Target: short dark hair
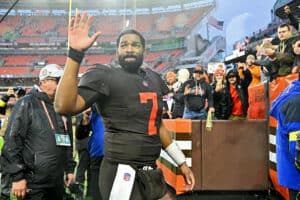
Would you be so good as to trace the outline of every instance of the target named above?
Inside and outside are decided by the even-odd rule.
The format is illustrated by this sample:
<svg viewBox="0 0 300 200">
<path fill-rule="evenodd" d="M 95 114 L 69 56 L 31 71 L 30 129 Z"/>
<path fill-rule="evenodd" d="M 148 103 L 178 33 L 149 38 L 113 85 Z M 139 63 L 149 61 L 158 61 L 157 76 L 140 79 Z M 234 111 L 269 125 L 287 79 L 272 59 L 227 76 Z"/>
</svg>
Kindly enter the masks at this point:
<svg viewBox="0 0 300 200">
<path fill-rule="evenodd" d="M 281 28 L 287 27 L 290 32 L 291 28 L 289 24 L 285 23 L 282 24 L 281 23 L 278 27 L 278 29 Z"/>
<path fill-rule="evenodd" d="M 117 46 L 119 46 L 120 40 L 123 35 L 132 34 L 134 34 L 138 36 L 139 37 L 142 44 L 143 48 L 145 48 L 145 40 L 141 33 L 136 30 L 132 29 L 129 29 L 122 31 L 119 35 L 116 42 L 117 42 Z"/>
</svg>

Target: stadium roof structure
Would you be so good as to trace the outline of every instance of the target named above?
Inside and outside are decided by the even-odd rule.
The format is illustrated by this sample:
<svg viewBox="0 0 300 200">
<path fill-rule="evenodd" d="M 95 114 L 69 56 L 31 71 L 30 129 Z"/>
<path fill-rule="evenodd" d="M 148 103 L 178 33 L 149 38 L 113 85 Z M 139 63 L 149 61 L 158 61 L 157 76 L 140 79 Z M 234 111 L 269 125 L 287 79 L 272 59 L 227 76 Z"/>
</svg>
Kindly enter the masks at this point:
<svg viewBox="0 0 300 200">
<path fill-rule="evenodd" d="M 70 1 L 72 2 L 72 7 L 76 8 L 85 9 L 99 9 L 108 8 L 112 9 L 131 8 L 150 8 L 159 7 L 178 6 L 183 6 L 186 4 L 192 5 L 195 4 L 200 4 L 211 3 L 213 0 L 162 0 L 164 1 L 158 0 L 83 0 L 43 0 L 19 0 L 21 1 L 15 0 L 6 0 L 4 1 L 0 1 L 0 8 L 8 9 L 17 1 L 18 1 L 14 8 L 17 9 L 57 9 L 68 8 Z"/>
<path fill-rule="evenodd" d="M 274 5 L 275 14 L 279 17 L 285 19 L 283 18 L 287 18 L 287 17 L 284 11 L 284 8 L 287 4 L 290 8 L 292 13 L 293 14 L 299 17 L 300 17 L 300 1 L 298 0 L 277 0 L 275 4 Z"/>
</svg>

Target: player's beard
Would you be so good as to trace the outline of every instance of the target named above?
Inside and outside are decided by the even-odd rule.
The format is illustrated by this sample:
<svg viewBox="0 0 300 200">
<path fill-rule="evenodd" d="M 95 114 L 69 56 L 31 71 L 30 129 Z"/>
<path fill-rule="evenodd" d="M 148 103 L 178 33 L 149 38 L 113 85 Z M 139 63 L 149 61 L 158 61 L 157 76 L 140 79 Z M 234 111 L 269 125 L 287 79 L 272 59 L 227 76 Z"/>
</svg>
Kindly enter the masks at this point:
<svg viewBox="0 0 300 200">
<path fill-rule="evenodd" d="M 119 63 L 125 70 L 131 73 L 137 73 L 139 69 L 142 65 L 143 61 L 143 55 L 135 55 L 137 56 L 130 55 L 126 55 L 124 56 L 120 56 L 118 57 Z M 126 61 L 127 56 L 128 57 L 133 57 L 136 59 L 133 61 Z"/>
</svg>

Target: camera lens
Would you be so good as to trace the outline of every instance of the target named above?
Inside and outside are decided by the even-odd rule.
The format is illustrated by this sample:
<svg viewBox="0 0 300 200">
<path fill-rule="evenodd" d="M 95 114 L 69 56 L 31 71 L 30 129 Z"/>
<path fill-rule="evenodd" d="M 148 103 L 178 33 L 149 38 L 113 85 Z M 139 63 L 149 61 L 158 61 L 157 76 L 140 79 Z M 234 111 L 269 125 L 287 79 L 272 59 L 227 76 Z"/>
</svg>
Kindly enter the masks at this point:
<svg viewBox="0 0 300 200">
<path fill-rule="evenodd" d="M 25 89 L 21 87 L 17 87 L 12 89 L 14 90 L 14 91 L 17 96 L 20 97 L 24 96 L 26 93 Z"/>
</svg>

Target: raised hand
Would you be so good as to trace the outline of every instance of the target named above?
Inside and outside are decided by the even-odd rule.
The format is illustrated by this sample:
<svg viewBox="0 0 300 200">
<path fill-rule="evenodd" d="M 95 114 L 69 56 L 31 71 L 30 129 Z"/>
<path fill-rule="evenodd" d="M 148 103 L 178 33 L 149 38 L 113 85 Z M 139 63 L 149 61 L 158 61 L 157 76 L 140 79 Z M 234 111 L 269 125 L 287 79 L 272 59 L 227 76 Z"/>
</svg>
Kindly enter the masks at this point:
<svg viewBox="0 0 300 200">
<path fill-rule="evenodd" d="M 83 51 L 89 48 L 94 42 L 101 33 L 102 32 L 97 32 L 92 35 L 91 38 L 88 34 L 91 26 L 92 21 L 92 17 L 88 16 L 86 12 L 83 12 L 81 16 L 80 12 L 76 12 L 76 13 L 75 17 L 71 20 L 68 31 L 69 42 L 69 46 L 79 51 Z"/>
</svg>

